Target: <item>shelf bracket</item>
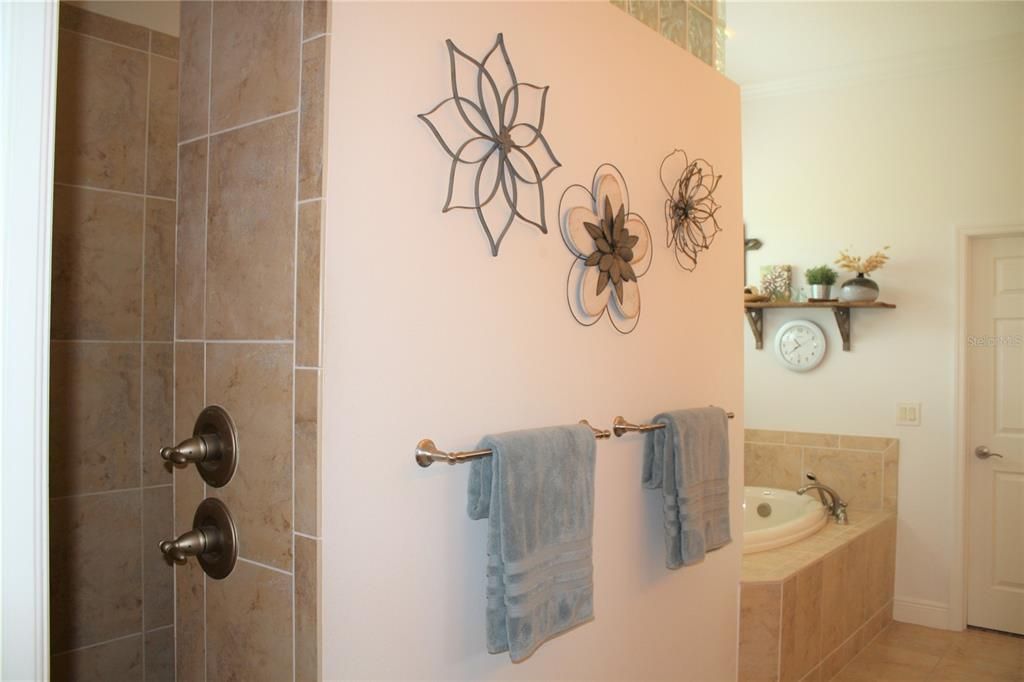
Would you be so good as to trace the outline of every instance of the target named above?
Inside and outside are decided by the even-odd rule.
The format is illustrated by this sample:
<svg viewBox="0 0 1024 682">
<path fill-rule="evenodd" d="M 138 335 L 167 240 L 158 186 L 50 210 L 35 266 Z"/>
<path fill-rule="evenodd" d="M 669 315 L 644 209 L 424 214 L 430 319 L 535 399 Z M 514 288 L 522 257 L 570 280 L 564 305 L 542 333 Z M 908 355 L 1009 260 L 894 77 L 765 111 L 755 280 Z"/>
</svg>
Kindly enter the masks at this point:
<svg viewBox="0 0 1024 682">
<path fill-rule="evenodd" d="M 851 351 L 851 309 L 847 307 L 833 307 L 833 311 L 839 331 L 841 335 L 843 343 L 843 351 Z"/>
<path fill-rule="evenodd" d="M 764 310 L 760 308 L 751 308 L 747 307 L 745 312 L 749 325 L 754 337 L 756 345 L 756 349 L 760 350 L 763 349 L 763 330 Z"/>
</svg>

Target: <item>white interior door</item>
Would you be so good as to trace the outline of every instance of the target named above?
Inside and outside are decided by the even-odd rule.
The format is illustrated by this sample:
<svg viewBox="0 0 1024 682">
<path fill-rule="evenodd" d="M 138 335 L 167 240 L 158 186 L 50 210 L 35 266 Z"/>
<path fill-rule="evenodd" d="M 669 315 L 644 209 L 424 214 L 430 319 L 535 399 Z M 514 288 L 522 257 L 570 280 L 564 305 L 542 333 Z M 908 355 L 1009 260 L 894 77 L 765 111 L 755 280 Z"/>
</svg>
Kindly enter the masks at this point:
<svg viewBox="0 0 1024 682">
<path fill-rule="evenodd" d="M 1024 635 L 1024 227 L 1021 235 L 971 240 L 967 304 L 967 406 L 969 458 L 968 585 L 968 624 Z"/>
</svg>

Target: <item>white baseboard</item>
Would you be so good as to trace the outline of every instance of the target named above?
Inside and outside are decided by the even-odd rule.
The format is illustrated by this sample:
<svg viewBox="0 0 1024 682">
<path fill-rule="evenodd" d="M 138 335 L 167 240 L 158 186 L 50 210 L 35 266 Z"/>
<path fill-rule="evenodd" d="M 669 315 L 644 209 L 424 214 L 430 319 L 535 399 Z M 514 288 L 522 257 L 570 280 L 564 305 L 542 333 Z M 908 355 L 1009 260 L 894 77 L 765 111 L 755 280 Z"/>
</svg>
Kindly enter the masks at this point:
<svg viewBox="0 0 1024 682">
<path fill-rule="evenodd" d="M 938 629 L 950 629 L 950 617 L 948 604 L 926 600 L 922 600 L 906 598 L 895 598 L 894 602 L 893 619 L 899 622 L 910 623 Z"/>
</svg>

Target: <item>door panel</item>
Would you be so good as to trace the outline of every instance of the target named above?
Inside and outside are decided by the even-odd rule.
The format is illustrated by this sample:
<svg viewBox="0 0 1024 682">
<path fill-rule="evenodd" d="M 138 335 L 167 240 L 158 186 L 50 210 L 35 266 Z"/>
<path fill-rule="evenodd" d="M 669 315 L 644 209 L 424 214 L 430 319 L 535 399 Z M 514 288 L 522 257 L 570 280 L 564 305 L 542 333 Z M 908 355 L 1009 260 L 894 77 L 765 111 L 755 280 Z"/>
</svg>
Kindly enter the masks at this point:
<svg viewBox="0 0 1024 682">
<path fill-rule="evenodd" d="M 967 408 L 969 447 L 968 624 L 1024 634 L 1024 236 L 976 239 L 971 241 L 968 279 Z M 986 446 L 993 455 L 977 457 L 975 448 Z"/>
</svg>

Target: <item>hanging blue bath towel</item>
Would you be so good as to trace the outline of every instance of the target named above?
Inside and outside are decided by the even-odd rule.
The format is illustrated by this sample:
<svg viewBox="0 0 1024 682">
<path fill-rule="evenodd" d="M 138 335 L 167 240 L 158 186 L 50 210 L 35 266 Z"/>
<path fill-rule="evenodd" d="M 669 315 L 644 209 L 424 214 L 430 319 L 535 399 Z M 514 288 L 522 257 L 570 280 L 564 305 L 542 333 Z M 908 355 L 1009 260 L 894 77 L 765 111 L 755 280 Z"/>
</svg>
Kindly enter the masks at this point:
<svg viewBox="0 0 1024 682">
<path fill-rule="evenodd" d="M 593 618 L 592 540 L 594 500 L 595 442 L 591 429 L 583 424 L 504 433 L 485 437 L 478 447 L 493 449 L 493 456 L 472 461 L 469 479 L 468 512 L 471 519 L 488 518 L 486 633 L 489 653 L 508 652 L 513 663 L 529 657 L 545 640 Z"/>
<path fill-rule="evenodd" d="M 666 412 L 656 416 L 653 422 L 667 425 L 664 429 L 647 432 L 643 460 L 642 484 L 648 489 L 662 488 L 665 520 L 666 566 L 673 569 L 703 561 L 706 552 L 719 548 L 730 542 L 728 417 L 725 411 L 717 407 Z"/>
</svg>

